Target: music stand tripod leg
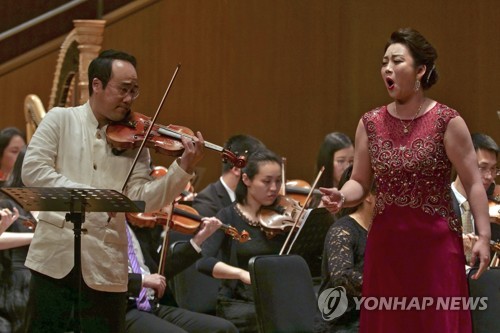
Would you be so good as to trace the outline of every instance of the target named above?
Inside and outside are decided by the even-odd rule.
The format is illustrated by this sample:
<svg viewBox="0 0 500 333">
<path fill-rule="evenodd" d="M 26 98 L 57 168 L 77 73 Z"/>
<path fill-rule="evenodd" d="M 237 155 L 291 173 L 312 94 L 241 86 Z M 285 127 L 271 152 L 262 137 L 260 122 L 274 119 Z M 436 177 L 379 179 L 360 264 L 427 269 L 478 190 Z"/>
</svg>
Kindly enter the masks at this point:
<svg viewBox="0 0 500 333">
<path fill-rule="evenodd" d="M 74 333 L 81 333 L 81 306 L 82 284 L 81 252 L 81 233 L 86 231 L 86 229 L 82 229 L 82 225 L 85 220 L 85 215 L 84 204 L 82 204 L 80 213 L 71 212 L 66 214 L 66 221 L 71 221 L 74 225 L 74 260 L 75 280 L 76 296 L 74 302 Z"/>
</svg>

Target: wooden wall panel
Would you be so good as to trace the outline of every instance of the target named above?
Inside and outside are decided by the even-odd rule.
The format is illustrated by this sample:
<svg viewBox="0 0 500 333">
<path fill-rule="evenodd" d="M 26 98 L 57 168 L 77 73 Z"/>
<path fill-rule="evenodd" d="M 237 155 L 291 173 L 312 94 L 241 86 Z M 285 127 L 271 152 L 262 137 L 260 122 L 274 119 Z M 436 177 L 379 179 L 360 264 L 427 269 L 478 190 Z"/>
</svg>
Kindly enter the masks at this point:
<svg viewBox="0 0 500 333">
<path fill-rule="evenodd" d="M 389 102 L 379 71 L 384 45 L 391 32 L 399 27 L 411 26 L 419 30 L 435 45 L 439 53 L 438 66 L 440 81 L 428 92 L 430 96 L 459 110 L 472 130 L 486 132 L 500 142 L 499 123 L 495 110 L 499 110 L 500 82 L 496 77 L 500 70 L 500 47 L 497 21 L 500 16 L 500 3 L 494 0 L 472 2 L 451 0 L 395 3 L 388 0 L 373 1 L 311 0 L 219 0 L 207 1 L 185 0 L 163 0 L 106 27 L 103 47 L 127 50 L 137 56 L 141 95 L 134 106 L 136 111 L 149 115 L 154 113 L 177 63 L 183 64 L 159 118 L 160 122 L 179 124 L 202 132 L 206 140 L 221 145 L 228 136 L 238 133 L 247 133 L 259 138 L 272 149 L 288 159 L 287 178 L 313 179 L 316 153 L 324 135 L 332 131 L 342 131 L 353 136 L 360 115 L 371 108 Z M 48 101 L 56 55 L 50 54 L 16 71 L 0 77 L 1 109 L 0 127 L 12 124 L 23 128 L 22 102 L 26 93 L 35 92 Z M 201 177 L 198 189 L 217 178 L 221 169 L 218 154 L 207 151 L 200 168 Z M 172 158 L 154 155 L 155 163 L 168 164 Z"/>
</svg>

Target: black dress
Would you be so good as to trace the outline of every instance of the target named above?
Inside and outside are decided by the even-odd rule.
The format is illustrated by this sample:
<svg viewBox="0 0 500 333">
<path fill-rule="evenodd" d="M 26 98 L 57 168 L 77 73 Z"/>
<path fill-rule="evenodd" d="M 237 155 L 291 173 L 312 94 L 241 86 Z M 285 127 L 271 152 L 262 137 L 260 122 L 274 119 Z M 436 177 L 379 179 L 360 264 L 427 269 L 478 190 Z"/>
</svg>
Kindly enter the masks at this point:
<svg viewBox="0 0 500 333">
<path fill-rule="evenodd" d="M 0 320 L 0 333 L 20 332 L 24 332 L 24 319 L 29 293 L 29 286 L 31 275 L 30 271 L 24 264 L 28 251 L 29 246 L 24 246 L 11 249 L 0 250 L 0 316 L 5 320 Z M 21 232 L 19 233 L 33 232 L 29 227 L 25 226 L 23 222 L 18 219 L 7 229 L 7 232 Z M 18 204 L 13 204 L 18 208 L 21 215 L 32 218 L 31 214 L 27 213 Z"/>
<path fill-rule="evenodd" d="M 202 249 L 203 258 L 198 261 L 197 266 L 199 271 L 212 277 L 213 268 L 219 260 L 233 266 L 248 270 L 248 263 L 251 258 L 257 255 L 278 254 L 286 238 L 286 235 L 277 235 L 269 240 L 259 226 L 252 226 L 244 219 L 237 209 L 236 204 L 233 204 L 220 210 L 217 216 L 224 224 L 228 224 L 234 227 L 240 232 L 244 230 L 249 232 L 251 240 L 242 244 L 223 233 L 220 229 L 204 242 Z M 250 285 L 246 285 L 239 280 L 222 280 L 221 287 L 219 293 L 217 308 L 217 315 L 233 322 L 238 328 L 240 332 L 257 332 L 257 326 L 255 310 L 253 301 L 254 299 L 252 289 Z"/>
<path fill-rule="evenodd" d="M 345 288 L 348 302 L 348 306 L 346 312 L 339 317 L 329 321 L 325 321 L 319 311 L 315 319 L 315 332 L 334 332 L 351 333 L 358 332 L 360 311 L 355 309 L 355 305 L 353 297 L 361 296 L 362 279 L 365 247 L 366 247 L 367 231 L 357 223 L 354 219 L 349 216 L 344 216 L 337 221 L 331 226 L 325 239 L 322 266 L 322 282 L 318 295 L 329 288 L 341 287 Z"/>
</svg>

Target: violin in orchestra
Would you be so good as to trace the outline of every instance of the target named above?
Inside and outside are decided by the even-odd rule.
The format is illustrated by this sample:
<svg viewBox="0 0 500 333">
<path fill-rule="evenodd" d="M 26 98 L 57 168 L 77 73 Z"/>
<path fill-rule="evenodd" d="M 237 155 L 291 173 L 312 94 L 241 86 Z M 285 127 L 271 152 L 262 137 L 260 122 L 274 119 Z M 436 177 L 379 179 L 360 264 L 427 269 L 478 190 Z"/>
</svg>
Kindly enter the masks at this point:
<svg viewBox="0 0 500 333">
<path fill-rule="evenodd" d="M 198 232 L 202 223 L 202 217 L 198 215 L 197 211 L 193 208 L 187 205 L 181 204 L 175 204 L 170 215 L 166 207 L 164 210 L 152 213 L 126 213 L 127 219 L 131 224 L 138 226 L 144 226 L 146 221 L 153 225 L 169 225 L 170 229 L 184 234 L 193 235 Z M 237 229 L 229 225 L 224 224 L 219 228 L 234 239 L 242 243 L 250 240 L 249 233 L 245 230 L 240 233 Z"/>
<path fill-rule="evenodd" d="M 175 200 L 177 202 L 184 201 L 182 202 L 188 201 L 192 201 L 196 195 L 194 188 L 194 187 L 191 182 L 188 182 L 188 183 L 184 189 L 180 194 Z M 151 176 L 155 179 L 165 176 L 167 174 L 168 170 L 166 167 L 162 166 L 154 166 L 151 172 L 150 173 Z"/>
<path fill-rule="evenodd" d="M 298 224 L 294 227 L 295 222 L 299 214 L 302 210 L 302 207 L 299 202 L 292 198 L 287 196 L 279 196 L 275 204 L 271 206 L 261 208 L 259 215 L 259 222 L 262 229 L 268 237 L 272 237 L 278 234 L 288 233 L 293 230 L 296 231 L 300 225 Z"/>
<path fill-rule="evenodd" d="M 118 122 L 113 122 L 109 124 L 106 130 L 106 135 L 107 141 L 114 149 L 123 150 L 138 148 L 145 139 L 145 147 L 152 148 L 158 153 L 176 157 L 182 155 L 184 148 L 182 141 L 183 137 L 194 141 L 194 132 L 190 129 L 186 127 L 177 125 L 168 125 L 166 126 L 152 123 L 151 118 L 136 112 L 131 112 L 127 118 Z M 236 167 L 243 168 L 246 164 L 246 158 L 243 156 L 237 156 L 229 150 L 209 142 L 205 141 L 204 146 L 212 150 L 220 152 L 224 162 L 228 161 Z M 145 135 L 149 132 L 149 135 Z"/>
<path fill-rule="evenodd" d="M 496 223 L 500 224 L 500 185 L 496 185 L 494 182 L 492 185 L 492 191 L 488 198 L 489 198 L 489 212 L 490 220 L 492 223 Z"/>
<path fill-rule="evenodd" d="M 300 206 L 305 206 L 305 202 L 308 196 L 311 191 L 311 185 L 307 181 L 296 179 L 298 180 L 288 180 L 285 185 L 286 195 L 299 202 Z M 312 194 L 316 195 L 321 196 L 321 192 L 317 189 L 313 189 Z"/>
</svg>

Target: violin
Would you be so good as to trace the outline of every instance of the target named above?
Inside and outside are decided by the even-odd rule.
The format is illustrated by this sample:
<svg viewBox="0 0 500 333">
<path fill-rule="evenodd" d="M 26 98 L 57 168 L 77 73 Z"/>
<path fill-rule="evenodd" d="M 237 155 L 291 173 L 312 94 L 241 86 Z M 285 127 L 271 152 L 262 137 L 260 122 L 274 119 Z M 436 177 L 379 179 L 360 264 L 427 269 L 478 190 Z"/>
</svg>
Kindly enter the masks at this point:
<svg viewBox="0 0 500 333">
<path fill-rule="evenodd" d="M 304 207 L 307 197 L 311 190 L 311 185 L 307 182 L 303 180 L 288 180 L 285 185 L 286 195 L 299 202 Z M 318 189 L 314 189 L 313 194 L 321 195 L 321 193 Z"/>
<path fill-rule="evenodd" d="M 190 206 L 186 205 L 181 205 L 179 204 L 174 207 L 172 215 L 171 224 L 171 228 L 182 233 L 193 234 L 197 232 L 202 221 L 202 218 L 195 209 Z M 240 234 L 237 229 L 232 226 L 226 224 L 222 224 L 220 228 L 228 235 L 241 243 L 247 242 L 250 238 L 249 232 L 243 230 Z"/>
<path fill-rule="evenodd" d="M 185 188 L 181 193 L 175 200 L 176 202 L 183 201 L 193 201 L 196 194 L 194 190 L 194 186 L 189 181 Z M 167 167 L 161 166 L 154 166 L 153 169 L 150 174 L 154 179 L 157 179 L 166 175 L 168 171 Z"/>
<path fill-rule="evenodd" d="M 131 224 L 141 228 L 144 227 L 153 228 L 157 223 L 156 215 L 163 216 L 163 214 L 168 214 L 169 209 L 169 205 L 165 207 L 162 207 L 159 211 L 151 213 L 126 213 L 126 217 Z M 195 196 L 193 187 L 190 182 L 189 182 L 179 196 L 175 200 L 175 202 L 186 201 L 190 200 Z M 167 167 L 159 166 L 154 166 L 150 174 L 155 180 L 166 175 L 168 171 Z"/>
<path fill-rule="evenodd" d="M 299 230 L 299 224 L 293 228 L 297 217 L 301 214 L 302 207 L 299 202 L 287 196 L 280 195 L 277 199 L 276 203 L 272 206 L 262 208 L 259 213 L 259 219 L 260 225 L 268 237 L 271 238 L 278 234 L 288 233 L 293 229 L 293 231 Z"/>
<path fill-rule="evenodd" d="M 495 185 L 492 195 L 491 195 L 488 204 L 489 202 L 489 212 L 490 220 L 492 223 L 496 223 L 500 224 L 500 185 Z"/>
<path fill-rule="evenodd" d="M 194 132 L 187 127 L 176 125 L 171 125 L 165 126 L 154 123 L 150 131 L 149 129 L 152 123 L 151 118 L 136 112 L 131 112 L 127 118 L 118 122 L 113 122 L 109 124 L 106 130 L 107 141 L 114 149 L 123 150 L 131 149 L 139 147 L 143 142 L 146 139 L 145 145 L 150 148 L 154 148 L 156 152 L 174 157 L 181 156 L 184 150 L 181 140 L 182 137 L 194 140 Z M 224 162 L 228 161 L 236 167 L 243 168 L 246 164 L 246 159 L 242 156 L 237 156 L 229 150 L 209 142 L 205 141 L 204 147 L 220 152 Z M 148 137 L 146 138 L 146 133 L 149 131 Z"/>
<path fill-rule="evenodd" d="M 169 213 L 167 208 L 162 208 L 162 210 L 152 213 L 127 214 L 128 221 L 135 225 L 139 222 L 144 226 L 144 221 L 148 221 L 153 226 L 158 224 L 163 225 L 169 224 L 170 229 L 185 234 L 192 235 L 196 234 L 199 230 L 202 222 L 202 218 L 195 209 L 190 206 L 182 204 L 175 204 L 170 218 Z M 250 240 L 249 232 L 245 231 L 239 233 L 237 229 L 224 223 L 220 228 L 228 235 L 242 243 Z"/>
<path fill-rule="evenodd" d="M 35 231 L 37 223 L 37 221 L 36 220 L 32 218 L 27 216 L 19 215 L 17 219 L 22 222 L 22 225 L 31 231 Z"/>
</svg>

